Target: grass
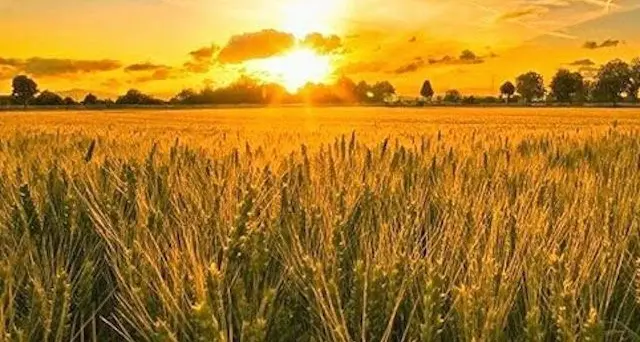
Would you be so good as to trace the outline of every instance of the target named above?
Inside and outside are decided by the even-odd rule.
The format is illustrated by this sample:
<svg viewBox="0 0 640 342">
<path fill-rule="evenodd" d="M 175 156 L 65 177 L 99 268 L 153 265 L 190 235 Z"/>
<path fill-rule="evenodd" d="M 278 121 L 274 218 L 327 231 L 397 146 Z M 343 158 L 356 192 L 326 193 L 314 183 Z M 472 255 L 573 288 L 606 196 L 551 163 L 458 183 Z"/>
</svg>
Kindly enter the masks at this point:
<svg viewBox="0 0 640 342">
<path fill-rule="evenodd" d="M 306 110 L 293 108 L 216 111 L 120 113 L 56 113 L 3 114 L 0 118 L 0 338 L 13 341 L 597 341 L 640 340 L 640 117 L 638 112 L 585 109 L 453 109 L 399 110 L 364 108 Z"/>
</svg>

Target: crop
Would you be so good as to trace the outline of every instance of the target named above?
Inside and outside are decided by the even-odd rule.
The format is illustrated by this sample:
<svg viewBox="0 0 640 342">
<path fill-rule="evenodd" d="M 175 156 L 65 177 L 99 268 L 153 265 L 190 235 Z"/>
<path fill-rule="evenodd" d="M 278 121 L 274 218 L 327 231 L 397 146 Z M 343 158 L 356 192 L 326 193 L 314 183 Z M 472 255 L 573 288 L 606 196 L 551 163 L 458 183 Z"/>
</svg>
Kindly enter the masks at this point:
<svg viewBox="0 0 640 342">
<path fill-rule="evenodd" d="M 47 114 L 5 118 L 0 133 L 0 337 L 9 341 L 416 341 L 579 341 L 634 340 L 640 338 L 640 143 L 635 117 L 625 113 L 616 122 L 606 113 L 592 111 L 574 123 L 561 112 L 529 116 L 507 112 L 496 118 L 487 113 L 456 117 L 442 115 L 418 119 L 412 114 L 385 113 L 377 124 L 363 116 L 339 121 L 335 113 L 299 119 L 275 129 L 273 113 L 255 122 L 242 115 L 207 118 L 202 114 Z"/>
</svg>

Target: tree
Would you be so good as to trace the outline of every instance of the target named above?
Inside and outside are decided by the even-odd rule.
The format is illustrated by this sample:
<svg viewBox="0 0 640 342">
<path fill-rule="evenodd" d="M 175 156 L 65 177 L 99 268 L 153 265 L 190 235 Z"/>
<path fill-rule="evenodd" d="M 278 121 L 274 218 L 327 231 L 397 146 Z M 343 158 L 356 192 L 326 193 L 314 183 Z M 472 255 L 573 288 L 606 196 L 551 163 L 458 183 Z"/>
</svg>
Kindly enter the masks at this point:
<svg viewBox="0 0 640 342">
<path fill-rule="evenodd" d="M 20 103 L 26 108 L 28 104 L 34 97 L 38 92 L 38 87 L 36 82 L 30 78 L 23 75 L 14 77 L 12 84 L 13 89 L 12 96 L 16 102 Z"/>
<path fill-rule="evenodd" d="M 631 100 L 635 103 L 638 99 L 638 93 L 640 89 L 640 58 L 636 58 L 632 60 L 630 67 L 630 84 L 628 94 Z"/>
<path fill-rule="evenodd" d="M 500 88 L 500 92 L 503 97 L 506 97 L 506 102 L 509 103 L 511 99 L 511 97 L 515 94 L 516 90 L 515 86 L 512 82 L 508 81 L 507 80 Z"/>
<path fill-rule="evenodd" d="M 545 92 L 544 85 L 544 81 L 542 75 L 535 72 L 530 72 L 520 75 L 516 80 L 516 90 L 522 97 L 526 103 L 530 103 L 534 99 L 543 97 Z"/>
<path fill-rule="evenodd" d="M 356 85 L 354 81 L 346 76 L 342 76 L 336 81 L 334 86 L 336 94 L 341 102 L 351 103 L 356 100 Z"/>
<path fill-rule="evenodd" d="M 370 89 L 373 94 L 373 98 L 374 102 L 379 103 L 384 101 L 390 96 L 395 95 L 396 91 L 395 87 L 388 81 L 381 81 L 383 82 L 378 82 Z"/>
<path fill-rule="evenodd" d="M 98 98 L 94 95 L 90 93 L 91 94 L 87 94 L 82 102 L 82 104 L 86 106 L 91 105 L 95 105 L 99 103 Z"/>
<path fill-rule="evenodd" d="M 612 102 L 614 107 L 621 98 L 623 93 L 628 92 L 632 88 L 631 77 L 631 71 L 629 65 L 622 60 L 616 59 L 602 66 L 599 70 L 596 77 L 596 83 L 594 93 L 597 99 Z"/>
<path fill-rule="evenodd" d="M 191 104 L 189 105 L 198 104 L 198 95 L 194 90 L 190 89 L 185 89 L 181 91 L 175 96 L 175 97 L 170 100 L 171 103 L 186 104 Z"/>
<path fill-rule="evenodd" d="M 477 103 L 478 103 L 478 99 L 474 96 L 472 95 L 470 96 L 464 96 L 461 101 L 463 105 L 473 105 Z"/>
<path fill-rule="evenodd" d="M 73 106 L 77 104 L 77 103 L 73 98 L 69 97 L 65 97 L 63 101 L 65 106 Z"/>
<path fill-rule="evenodd" d="M 33 101 L 33 105 L 44 106 L 60 106 L 64 105 L 64 101 L 62 97 L 55 93 L 45 90 L 38 95 Z"/>
<path fill-rule="evenodd" d="M 431 83 L 429 80 L 425 80 L 422 86 L 420 93 L 421 96 L 430 101 L 434 95 L 434 91 Z"/>
<path fill-rule="evenodd" d="M 594 82 L 586 78 L 583 82 L 583 86 L 581 90 L 581 91 L 576 94 L 576 98 L 578 102 L 589 102 L 593 100 L 593 96 L 594 90 L 595 85 Z"/>
<path fill-rule="evenodd" d="M 139 91 L 135 89 L 130 89 L 125 95 L 121 96 L 116 100 L 116 104 L 121 105 L 159 105 L 164 103 L 162 100 L 156 99 Z"/>
<path fill-rule="evenodd" d="M 356 99 L 360 102 L 371 102 L 373 97 L 373 92 L 372 94 L 371 88 L 365 81 L 361 81 L 356 85 L 355 90 Z"/>
<path fill-rule="evenodd" d="M 458 90 L 452 89 L 453 90 L 449 90 L 445 93 L 444 102 L 455 103 L 460 103 L 462 99 L 462 95 Z"/>
<path fill-rule="evenodd" d="M 550 85 L 553 96 L 560 102 L 567 102 L 571 103 L 584 89 L 584 80 L 582 75 L 577 72 L 572 72 L 566 69 L 560 69 L 554 77 Z"/>
</svg>

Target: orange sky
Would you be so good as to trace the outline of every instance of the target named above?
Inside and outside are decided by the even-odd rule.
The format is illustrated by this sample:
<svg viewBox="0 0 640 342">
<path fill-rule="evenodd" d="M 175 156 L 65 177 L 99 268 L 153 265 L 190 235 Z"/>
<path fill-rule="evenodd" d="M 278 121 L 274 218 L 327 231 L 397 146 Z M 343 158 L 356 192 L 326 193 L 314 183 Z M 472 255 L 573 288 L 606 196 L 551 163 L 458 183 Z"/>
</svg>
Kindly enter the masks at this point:
<svg viewBox="0 0 640 342">
<path fill-rule="evenodd" d="M 0 92 L 10 92 L 10 77 L 18 73 L 31 74 L 41 87 L 79 96 L 88 90 L 110 97 L 132 88 L 167 97 L 183 88 L 200 88 L 206 85 L 226 84 L 241 73 L 294 85 L 308 79 L 316 82 L 342 73 L 356 80 L 391 80 L 402 94 L 415 95 L 424 79 L 431 79 L 438 93 L 454 87 L 467 93 L 490 94 L 495 92 L 500 83 L 530 69 L 538 71 L 549 77 L 559 67 L 588 70 L 614 57 L 629 59 L 640 54 L 640 1 L 574 0 L 335 0 L 313 1 L 291 0 L 58 0 L 0 0 L 0 88 Z"/>
</svg>

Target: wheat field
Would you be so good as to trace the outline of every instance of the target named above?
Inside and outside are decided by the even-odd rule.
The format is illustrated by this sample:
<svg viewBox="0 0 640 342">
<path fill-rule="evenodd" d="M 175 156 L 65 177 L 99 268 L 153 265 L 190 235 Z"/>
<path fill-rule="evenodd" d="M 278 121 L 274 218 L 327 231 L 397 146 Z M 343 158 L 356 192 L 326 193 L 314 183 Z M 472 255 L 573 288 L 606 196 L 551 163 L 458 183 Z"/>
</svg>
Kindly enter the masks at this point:
<svg viewBox="0 0 640 342">
<path fill-rule="evenodd" d="M 397 109 L 355 108 L 289 108 L 164 111 L 153 110 L 97 112 L 0 113 L 0 339 L 8 341 L 603 341 L 640 341 L 640 114 L 639 110 L 484 108 Z"/>
</svg>

